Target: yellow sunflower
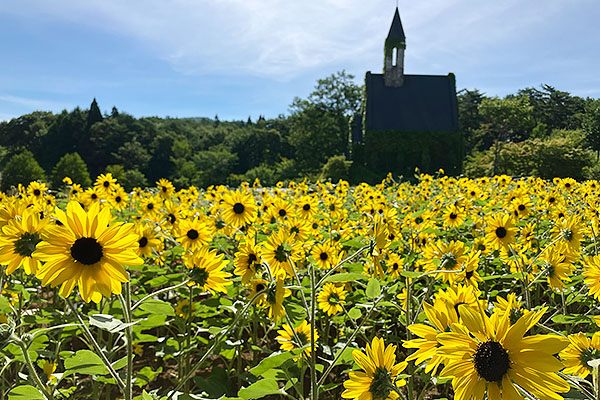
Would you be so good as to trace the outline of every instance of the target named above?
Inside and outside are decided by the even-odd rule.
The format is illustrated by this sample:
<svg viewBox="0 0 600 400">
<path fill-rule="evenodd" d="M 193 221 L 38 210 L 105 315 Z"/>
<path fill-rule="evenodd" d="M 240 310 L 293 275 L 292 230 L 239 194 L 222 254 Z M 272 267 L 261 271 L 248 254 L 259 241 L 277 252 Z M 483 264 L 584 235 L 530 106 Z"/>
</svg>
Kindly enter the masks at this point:
<svg viewBox="0 0 600 400">
<path fill-rule="evenodd" d="M 184 263 L 188 268 L 192 269 L 190 276 L 194 283 L 200 287 L 205 291 L 209 291 L 213 294 L 220 292 L 227 293 L 226 287 L 234 283 L 230 280 L 231 274 L 223 270 L 229 261 L 225 259 L 223 254 L 218 255 L 216 249 L 210 250 L 206 246 L 184 257 Z"/>
<path fill-rule="evenodd" d="M 569 341 L 569 345 L 559 353 L 560 358 L 562 359 L 565 365 L 564 373 L 578 376 L 584 379 L 594 370 L 587 362 L 600 358 L 600 332 L 595 332 L 590 340 L 584 333 L 580 332 L 576 334 L 568 336 Z"/>
<path fill-rule="evenodd" d="M 257 208 L 253 197 L 250 192 L 235 191 L 225 194 L 221 206 L 223 210 L 222 214 L 224 222 L 235 227 L 240 227 L 246 224 L 250 224 L 256 219 L 257 213 Z"/>
<path fill-rule="evenodd" d="M 206 222 L 201 220 L 198 217 L 191 219 L 192 218 L 184 219 L 179 222 L 177 239 L 186 250 L 195 250 L 205 246 L 211 241 L 214 233 L 214 228 Z"/>
<path fill-rule="evenodd" d="M 315 329 L 312 329 L 310 324 L 305 320 L 298 326 L 294 330 L 289 324 L 285 324 L 281 327 L 284 328 L 276 332 L 280 335 L 275 338 L 280 344 L 281 350 L 291 351 L 305 347 L 304 349 L 304 353 L 308 358 L 311 353 L 311 329 L 314 337 L 315 342 L 318 340 L 319 336 Z"/>
<path fill-rule="evenodd" d="M 588 286 L 589 294 L 593 296 L 597 299 L 600 299 L 600 256 L 596 255 L 585 259 L 585 263 L 583 269 L 584 283 Z"/>
<path fill-rule="evenodd" d="M 485 229 L 486 234 L 485 238 L 488 246 L 494 249 L 506 249 L 511 244 L 515 243 L 517 229 L 514 225 L 510 215 L 497 215 L 492 217 L 487 221 L 487 225 Z"/>
<path fill-rule="evenodd" d="M 156 183 L 158 187 L 159 191 L 159 196 L 163 199 L 168 199 L 172 196 L 175 191 L 175 189 L 172 183 L 168 180 L 164 178 L 160 178 Z"/>
<path fill-rule="evenodd" d="M 72 201 L 67 204 L 67 211 L 60 225 L 48 225 L 42 233 L 42 240 L 37 246 L 32 256 L 46 263 L 38 269 L 36 276 L 42 281 L 42 285 L 61 286 L 59 293 L 65 297 L 70 294 L 77 282 L 83 301 L 93 301 L 97 303 L 104 297 L 110 297 L 112 293 L 121 294 L 121 284 L 128 281 L 128 275 L 123 265 L 135 266 L 143 264 L 143 260 L 135 253 L 138 237 L 132 231 L 133 224 L 111 223 L 110 209 L 106 208 L 100 210 L 99 204 L 94 204 L 87 213 L 78 203 Z"/>
<path fill-rule="evenodd" d="M 40 233 L 47 224 L 49 218 L 40 219 L 40 214 L 32 207 L 24 210 L 20 218 L 16 218 L 9 220 L 7 224 L 2 227 L 0 235 L 0 264 L 7 265 L 6 274 L 11 274 L 22 265 L 27 274 L 35 274 L 39 267 L 40 261 L 32 256 L 37 244 L 41 241 Z"/>
<path fill-rule="evenodd" d="M 283 230 L 279 230 L 278 232 L 270 236 L 266 243 L 264 241 L 261 254 L 263 258 L 269 265 L 274 276 L 294 276 L 294 271 L 293 264 L 302 258 L 302 244 L 297 242 L 292 242 L 288 234 Z"/>
<path fill-rule="evenodd" d="M 252 279 L 261 268 L 260 249 L 255 243 L 255 239 L 247 237 L 239 244 L 238 250 L 235 254 L 234 265 L 235 267 L 234 274 L 242 277 L 242 284 L 245 285 Z"/>
<path fill-rule="evenodd" d="M 370 345 L 366 344 L 366 354 L 358 350 L 354 350 L 352 354 L 354 361 L 365 371 L 352 371 L 349 375 L 349 379 L 344 382 L 345 391 L 342 394 L 342 398 L 362 400 L 396 400 L 399 396 L 397 392 L 399 387 L 406 385 L 405 379 L 399 379 L 398 375 L 408 366 L 406 361 L 396 363 L 396 346 L 390 344 L 386 347 L 383 338 L 374 337 Z"/>
<path fill-rule="evenodd" d="M 343 311 L 343 306 L 346 302 L 345 300 L 347 291 L 346 293 L 343 286 L 339 286 L 331 282 L 329 282 L 324 285 L 322 290 L 319 292 L 317 297 L 318 307 L 329 316 L 335 315 Z"/>
<path fill-rule="evenodd" d="M 538 399 L 562 399 L 557 393 L 569 392 L 570 387 L 568 383 L 556 374 L 564 366 L 554 355 L 567 346 L 569 340 L 557 335 L 536 335 L 524 337 L 525 333 L 536 324 L 548 308 L 537 311 L 527 311 L 514 325 L 510 324 L 509 313 L 505 313 L 500 319 L 495 313 L 491 318 L 481 312 L 475 311 L 466 305 L 460 305 L 459 310 L 463 324 L 453 324 L 450 332 L 438 334 L 437 339 L 441 345 L 437 353 L 445 357 L 445 366 L 440 374 L 440 378 L 451 378 L 456 400 L 482 399 L 486 393 L 489 400 L 516 399 L 523 398 L 516 388 L 515 384 Z"/>
</svg>

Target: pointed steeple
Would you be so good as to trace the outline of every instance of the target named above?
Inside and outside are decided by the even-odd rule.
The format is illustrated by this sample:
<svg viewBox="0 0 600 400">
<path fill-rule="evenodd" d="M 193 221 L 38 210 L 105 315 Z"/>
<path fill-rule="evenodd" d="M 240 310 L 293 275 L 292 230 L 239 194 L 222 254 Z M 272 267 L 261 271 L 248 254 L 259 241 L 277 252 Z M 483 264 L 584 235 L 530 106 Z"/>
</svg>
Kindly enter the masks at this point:
<svg viewBox="0 0 600 400">
<path fill-rule="evenodd" d="M 395 12 L 388 36 L 385 41 L 384 48 L 384 78 L 386 86 L 399 87 L 403 85 L 404 81 L 404 52 L 406 48 L 406 37 L 401 22 L 398 8 L 396 7 Z"/>
<path fill-rule="evenodd" d="M 396 8 L 392 23 L 387 39 L 401 39 L 405 40 L 406 39 L 401 22 L 398 8 Z"/>
</svg>

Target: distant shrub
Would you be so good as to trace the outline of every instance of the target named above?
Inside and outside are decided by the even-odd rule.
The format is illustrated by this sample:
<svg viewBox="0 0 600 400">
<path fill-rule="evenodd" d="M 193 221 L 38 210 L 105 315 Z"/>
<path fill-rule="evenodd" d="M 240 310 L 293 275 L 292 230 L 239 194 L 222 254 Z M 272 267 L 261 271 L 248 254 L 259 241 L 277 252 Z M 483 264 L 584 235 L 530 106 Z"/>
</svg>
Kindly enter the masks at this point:
<svg viewBox="0 0 600 400">
<path fill-rule="evenodd" d="M 327 163 L 323 166 L 321 174 L 321 179 L 329 179 L 333 182 L 338 182 L 340 179 L 349 180 L 350 176 L 350 169 L 352 162 L 346 160 L 345 156 L 340 155 L 338 156 L 333 156 L 328 159 Z"/>
<path fill-rule="evenodd" d="M 51 184 L 53 188 L 60 188 L 63 184 L 62 179 L 68 176 L 75 183 L 77 183 L 85 187 L 91 186 L 91 180 L 87 166 L 78 153 L 68 153 L 63 156 L 54 167 L 51 174 Z"/>
<path fill-rule="evenodd" d="M 126 191 L 131 191 L 135 187 L 140 187 L 144 188 L 148 186 L 148 180 L 142 172 L 137 169 L 133 169 L 131 170 L 127 170 L 123 179 L 121 183 Z"/>
<path fill-rule="evenodd" d="M 20 183 L 26 186 L 30 181 L 41 180 L 45 180 L 45 172 L 35 159 L 31 151 L 26 150 L 11 157 L 2 172 L 2 178 L 0 187 L 4 191 L 8 190 L 12 186 L 16 187 Z"/>
<path fill-rule="evenodd" d="M 584 146 L 584 135 L 579 131 L 557 130 L 544 139 L 536 138 L 514 143 L 512 142 L 502 143 L 497 158 L 496 173 L 514 176 L 525 176 L 532 175 L 547 179 L 555 177 L 571 177 L 577 179 L 584 179 L 589 176 L 595 174 L 592 152 Z M 467 157 L 464 169 L 466 176 L 473 177 L 490 176 L 494 174 L 494 167 L 495 149 L 493 145 L 489 150 L 474 153 Z"/>
</svg>

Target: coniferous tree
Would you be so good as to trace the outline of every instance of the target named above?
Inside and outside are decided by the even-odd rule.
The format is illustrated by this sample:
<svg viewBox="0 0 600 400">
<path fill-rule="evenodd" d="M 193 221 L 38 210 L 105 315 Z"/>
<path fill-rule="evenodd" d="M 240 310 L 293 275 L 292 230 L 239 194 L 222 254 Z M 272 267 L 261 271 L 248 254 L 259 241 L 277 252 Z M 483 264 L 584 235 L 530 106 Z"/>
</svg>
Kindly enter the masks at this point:
<svg viewBox="0 0 600 400">
<path fill-rule="evenodd" d="M 92 125 L 97 122 L 101 122 L 103 119 L 103 117 L 96 100 L 96 98 L 94 98 L 90 106 L 87 117 L 87 130 L 89 130 Z"/>
</svg>

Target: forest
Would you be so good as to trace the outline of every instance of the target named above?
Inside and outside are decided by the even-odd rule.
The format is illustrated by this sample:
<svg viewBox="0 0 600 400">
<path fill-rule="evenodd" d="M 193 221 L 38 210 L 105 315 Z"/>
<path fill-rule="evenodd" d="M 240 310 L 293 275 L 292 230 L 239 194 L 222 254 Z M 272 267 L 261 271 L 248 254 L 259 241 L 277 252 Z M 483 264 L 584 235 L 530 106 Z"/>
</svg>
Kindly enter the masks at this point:
<svg viewBox="0 0 600 400">
<path fill-rule="evenodd" d="M 361 107 L 362 86 L 357 84 L 353 76 L 342 71 L 319 80 L 307 98 L 294 98 L 287 114 L 268 119 L 261 115 L 257 120 L 222 121 L 217 117 L 181 118 L 135 117 L 113 106 L 111 112 L 102 112 L 95 98 L 87 109 L 64 110 L 60 113 L 37 111 L 0 123 L 0 168 L 3 174 L 1 190 L 42 178 L 58 188 L 66 175 L 82 185 L 89 185 L 91 176 L 110 171 L 127 189 L 152 184 L 160 178 L 168 178 L 179 188 L 194 185 L 200 187 L 223 183 L 235 186 L 245 181 L 252 182 L 257 178 L 266 185 L 297 178 L 347 180 L 354 184 L 371 179 L 352 167 L 349 138 L 349 120 Z M 462 171 L 466 176 L 473 177 L 504 173 L 515 176 L 535 175 L 545 178 L 556 176 L 587 179 L 599 177 L 598 157 L 600 153 L 600 100 L 575 96 L 543 83 L 539 88 L 526 88 L 502 98 L 490 97 L 476 89 L 457 92 L 460 130 L 464 135 L 464 159 Z"/>
</svg>

